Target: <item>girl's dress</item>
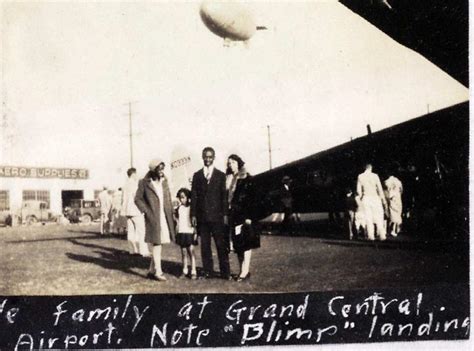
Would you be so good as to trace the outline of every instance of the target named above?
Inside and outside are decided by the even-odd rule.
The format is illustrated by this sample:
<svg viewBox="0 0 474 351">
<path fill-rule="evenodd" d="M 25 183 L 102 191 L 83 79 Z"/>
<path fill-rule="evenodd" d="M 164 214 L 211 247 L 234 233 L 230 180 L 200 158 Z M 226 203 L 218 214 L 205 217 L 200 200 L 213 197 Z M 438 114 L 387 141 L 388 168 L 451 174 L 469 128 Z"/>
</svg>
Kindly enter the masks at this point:
<svg viewBox="0 0 474 351">
<path fill-rule="evenodd" d="M 182 247 L 186 247 L 197 244 L 193 240 L 194 233 L 194 229 L 192 226 L 191 221 L 190 210 L 190 206 L 186 206 L 180 205 L 178 208 L 178 226 L 177 231 L 178 233 L 176 237 L 176 243 Z"/>
</svg>

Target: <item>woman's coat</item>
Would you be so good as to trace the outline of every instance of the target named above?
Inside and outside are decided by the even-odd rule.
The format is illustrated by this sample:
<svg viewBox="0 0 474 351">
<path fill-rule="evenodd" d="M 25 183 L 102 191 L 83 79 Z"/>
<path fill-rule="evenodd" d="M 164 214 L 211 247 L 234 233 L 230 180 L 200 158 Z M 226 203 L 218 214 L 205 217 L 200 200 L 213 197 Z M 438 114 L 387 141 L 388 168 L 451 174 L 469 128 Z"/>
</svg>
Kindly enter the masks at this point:
<svg viewBox="0 0 474 351">
<path fill-rule="evenodd" d="M 166 178 L 162 179 L 163 193 L 163 199 L 160 199 L 152 183 L 151 175 L 149 173 L 144 179 L 140 180 L 135 197 L 135 203 L 139 209 L 145 216 L 146 231 L 145 234 L 145 242 L 157 245 L 162 244 L 161 239 L 161 226 L 166 224 L 161 223 L 160 208 L 160 201 L 163 201 L 165 215 L 170 233 L 170 240 L 174 242 L 175 232 L 175 227 L 173 217 L 173 210 L 170 191 Z"/>
</svg>

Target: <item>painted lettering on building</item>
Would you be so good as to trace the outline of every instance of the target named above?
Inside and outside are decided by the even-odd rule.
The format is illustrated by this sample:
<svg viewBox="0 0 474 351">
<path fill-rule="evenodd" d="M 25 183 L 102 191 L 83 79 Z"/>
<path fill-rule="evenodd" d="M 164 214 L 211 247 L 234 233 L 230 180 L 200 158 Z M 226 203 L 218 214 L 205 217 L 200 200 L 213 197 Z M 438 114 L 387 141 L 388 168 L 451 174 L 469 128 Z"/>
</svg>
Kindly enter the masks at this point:
<svg viewBox="0 0 474 351">
<path fill-rule="evenodd" d="M 89 179 L 89 172 L 87 169 L 65 168 L 37 167 L 29 167 L 7 166 L 0 166 L 0 177 L 27 178 L 43 178 L 76 179 Z"/>
</svg>

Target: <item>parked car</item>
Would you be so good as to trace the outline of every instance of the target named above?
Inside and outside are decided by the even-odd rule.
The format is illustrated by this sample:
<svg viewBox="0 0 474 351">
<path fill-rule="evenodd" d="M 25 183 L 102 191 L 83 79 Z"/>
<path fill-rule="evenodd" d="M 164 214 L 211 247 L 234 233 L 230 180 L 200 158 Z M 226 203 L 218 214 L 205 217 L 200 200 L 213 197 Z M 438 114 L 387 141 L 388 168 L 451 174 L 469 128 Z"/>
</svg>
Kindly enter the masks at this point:
<svg viewBox="0 0 474 351">
<path fill-rule="evenodd" d="M 43 222 L 42 223 L 56 220 L 56 218 L 48 208 L 47 202 L 36 200 L 25 200 L 22 204 L 19 215 L 22 224 L 23 223 L 29 225 L 39 222 Z"/>
<path fill-rule="evenodd" d="M 74 223 L 78 220 L 82 223 L 89 224 L 96 220 L 100 219 L 100 208 L 98 200 L 90 200 L 76 199 L 70 201 L 69 209 L 66 214 L 65 214 L 70 221 Z"/>
</svg>

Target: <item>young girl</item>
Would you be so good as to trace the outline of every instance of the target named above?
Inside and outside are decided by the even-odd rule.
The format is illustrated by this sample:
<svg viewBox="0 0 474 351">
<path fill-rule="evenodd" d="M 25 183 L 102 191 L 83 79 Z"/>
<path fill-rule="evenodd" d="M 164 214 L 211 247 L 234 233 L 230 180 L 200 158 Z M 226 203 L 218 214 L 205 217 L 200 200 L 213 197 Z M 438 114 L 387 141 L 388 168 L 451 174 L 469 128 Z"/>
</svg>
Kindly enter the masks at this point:
<svg viewBox="0 0 474 351">
<path fill-rule="evenodd" d="M 177 229 L 176 242 L 181 248 L 183 267 L 182 274 L 180 278 L 188 276 L 188 255 L 191 262 L 191 274 L 190 278 L 194 280 L 197 279 L 196 262 L 193 245 L 197 245 L 197 234 L 191 223 L 190 208 L 190 203 L 191 191 L 185 188 L 181 188 L 177 193 L 177 197 L 180 203 L 177 209 L 177 223 L 178 221 Z"/>
</svg>

